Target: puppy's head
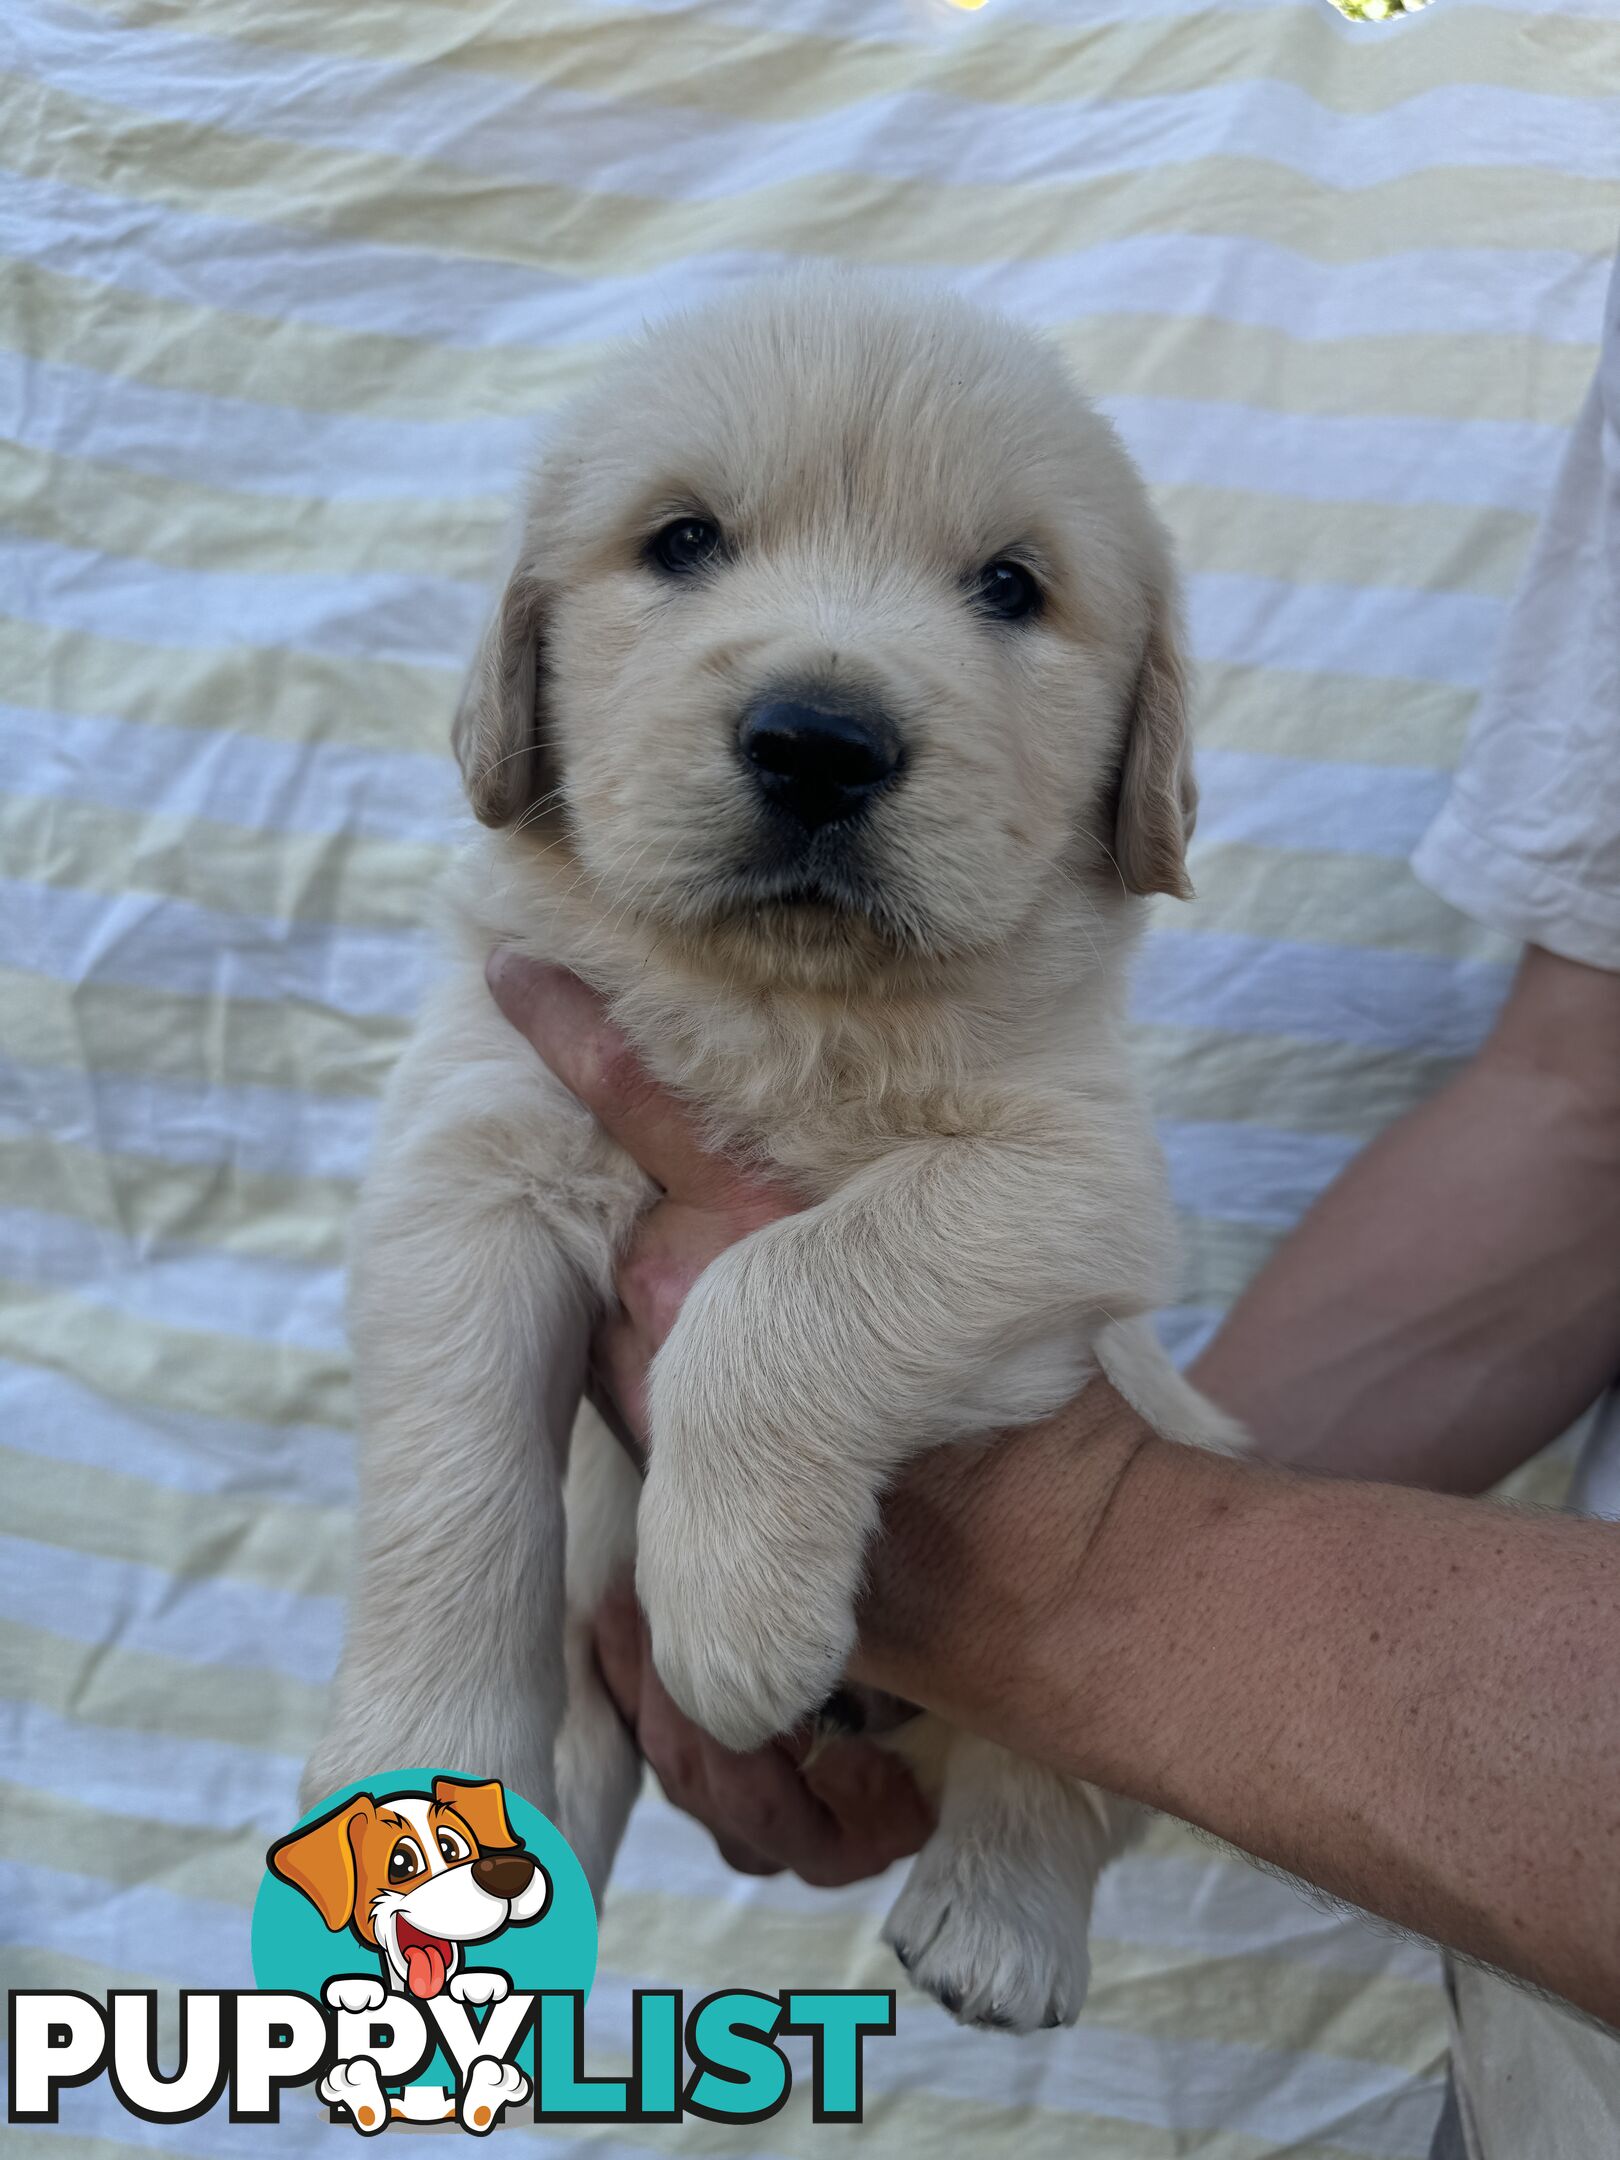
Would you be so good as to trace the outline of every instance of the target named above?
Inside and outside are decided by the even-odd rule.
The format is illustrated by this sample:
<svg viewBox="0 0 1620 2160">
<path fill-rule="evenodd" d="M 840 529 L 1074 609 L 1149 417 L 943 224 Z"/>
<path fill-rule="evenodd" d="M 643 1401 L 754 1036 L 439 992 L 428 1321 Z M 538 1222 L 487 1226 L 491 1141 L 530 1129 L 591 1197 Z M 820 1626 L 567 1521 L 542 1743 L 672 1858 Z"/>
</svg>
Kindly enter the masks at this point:
<svg viewBox="0 0 1620 2160">
<path fill-rule="evenodd" d="M 454 736 L 472 806 L 486 824 L 522 828 L 571 855 L 603 906 L 720 958 L 728 971 L 835 978 L 864 968 L 994 950 L 1061 877 L 1117 893 L 1186 892 L 1185 846 L 1193 814 L 1177 599 L 1166 543 L 1127 455 L 1042 342 L 953 297 L 906 294 L 860 276 L 822 274 L 775 281 L 661 327 L 617 359 L 553 435 L 532 489 L 520 553 L 465 693 Z"/>
</svg>

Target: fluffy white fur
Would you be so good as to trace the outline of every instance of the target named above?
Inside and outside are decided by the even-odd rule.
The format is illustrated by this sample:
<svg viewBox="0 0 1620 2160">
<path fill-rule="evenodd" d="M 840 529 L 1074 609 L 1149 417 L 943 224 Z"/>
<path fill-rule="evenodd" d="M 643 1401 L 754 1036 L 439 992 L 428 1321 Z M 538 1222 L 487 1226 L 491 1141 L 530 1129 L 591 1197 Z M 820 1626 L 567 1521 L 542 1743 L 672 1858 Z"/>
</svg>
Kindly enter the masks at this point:
<svg viewBox="0 0 1620 2160">
<path fill-rule="evenodd" d="M 1177 600 L 1167 545 L 1126 454 L 1044 344 L 954 298 L 826 275 L 770 283 L 656 330 L 622 355 L 554 433 L 529 493 L 521 544 L 453 731 L 472 806 L 488 828 L 451 882 L 458 954 L 393 1082 L 358 1224 L 351 1309 L 364 1443 L 360 1551 L 348 1643 L 307 1792 L 397 1764 L 438 1763 L 505 1782 L 560 1818 L 601 1890 L 635 1789 L 636 1765 L 590 1665 L 582 1615 L 632 1549 L 660 1670 L 677 1700 L 729 1745 L 746 1748 L 819 1707 L 844 1670 L 863 1555 L 886 1480 L 914 1451 L 1043 1416 L 1102 1364 L 1165 1430 L 1218 1446 L 1229 1437 L 1134 1323 L 1164 1296 L 1174 1247 L 1163 1173 L 1122 1039 L 1124 962 L 1144 893 L 1182 893 L 1192 805 Z M 594 1423 L 570 1450 L 589 1330 L 649 1185 L 495 1011 L 482 970 L 497 942 L 570 966 L 599 988 L 648 1067 L 701 1108 L 715 1140 L 786 1172 L 814 1204 L 733 1247 L 697 1284 L 651 1374 L 652 1464 L 643 1491 Z M 970 2020 L 1025 2029 L 1079 2014 L 1093 1882 L 1131 1820 L 1121 1805 L 939 1728 L 907 1740 L 940 1791 L 941 1817 L 886 1930 L 916 1979 Z M 763 689 L 804 684 L 881 702 L 908 744 L 904 779 L 827 848 L 810 896 L 755 875 L 763 813 L 735 747 L 739 713 Z M 647 562 L 648 538 L 681 515 L 715 520 L 727 549 L 710 573 L 672 580 Z M 990 621 L 971 596 L 981 566 L 1011 554 L 1038 574 L 1045 605 L 1023 623 Z"/>
</svg>

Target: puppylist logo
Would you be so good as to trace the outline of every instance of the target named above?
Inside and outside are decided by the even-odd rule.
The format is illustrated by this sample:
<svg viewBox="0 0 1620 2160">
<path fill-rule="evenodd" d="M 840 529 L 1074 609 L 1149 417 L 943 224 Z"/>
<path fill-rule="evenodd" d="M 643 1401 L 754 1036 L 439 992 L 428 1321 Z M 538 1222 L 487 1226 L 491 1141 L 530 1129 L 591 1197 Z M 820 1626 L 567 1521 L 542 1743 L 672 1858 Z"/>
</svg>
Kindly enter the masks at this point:
<svg viewBox="0 0 1620 2160">
<path fill-rule="evenodd" d="M 565 1838 L 541 1812 L 496 1781 L 422 1768 L 368 1779 L 330 1798 L 270 1846 L 252 1921 L 253 1990 L 179 1991 L 177 2067 L 161 2072 L 157 1991 L 114 1991 L 104 2003 L 76 1990 L 18 1989 L 9 1996 L 8 2120 L 57 2124 L 62 2091 L 103 2078 L 124 2110 L 156 2125 L 191 2121 L 224 2103 L 231 2123 L 278 2123 L 288 2093 L 369 2137 L 397 2123 L 446 2126 L 480 2136 L 513 2119 L 558 2123 L 762 2122 L 787 2104 L 794 2072 L 779 2042 L 795 2034 L 811 2040 L 811 2114 L 818 2124 L 861 2121 L 865 2041 L 894 2032 L 894 1994 L 887 1991 L 722 1989 L 688 2005 L 680 1988 L 642 1988 L 631 1995 L 628 2076 L 587 2075 L 582 2014 L 595 1977 L 598 1934 L 589 1886 Z"/>
</svg>

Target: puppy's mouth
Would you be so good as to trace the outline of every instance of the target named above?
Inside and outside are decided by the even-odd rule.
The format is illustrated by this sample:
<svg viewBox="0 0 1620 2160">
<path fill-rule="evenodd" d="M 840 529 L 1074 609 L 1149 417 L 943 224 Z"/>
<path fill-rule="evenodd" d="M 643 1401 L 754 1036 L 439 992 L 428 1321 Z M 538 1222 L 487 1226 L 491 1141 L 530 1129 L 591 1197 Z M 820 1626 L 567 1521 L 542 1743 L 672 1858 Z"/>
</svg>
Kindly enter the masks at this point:
<svg viewBox="0 0 1620 2160">
<path fill-rule="evenodd" d="M 734 864 L 715 892 L 716 912 L 732 916 L 796 916 L 809 923 L 833 918 L 856 919 L 884 933 L 895 927 L 895 912 L 881 882 L 865 868 L 853 850 L 823 841 L 818 845 L 749 857 Z"/>
<path fill-rule="evenodd" d="M 738 966 L 761 968 L 770 976 L 783 969 L 820 981 L 828 974 L 912 966 L 941 959 L 936 928 L 929 914 L 847 834 L 824 833 L 806 845 L 749 842 L 710 861 L 686 867 L 644 911 L 662 932 L 686 939 L 695 962 L 721 957 L 728 972 Z"/>
<path fill-rule="evenodd" d="M 395 1942 L 400 1957 L 405 1963 L 407 1987 L 411 1995 L 423 2000 L 431 1999 L 442 1990 L 455 1954 L 455 1947 L 449 1940 L 426 1932 L 401 1915 L 396 1921 Z"/>
<path fill-rule="evenodd" d="M 736 906 L 795 911 L 817 909 L 845 913 L 870 914 L 874 903 L 854 880 L 817 877 L 741 874 L 736 877 Z"/>
</svg>

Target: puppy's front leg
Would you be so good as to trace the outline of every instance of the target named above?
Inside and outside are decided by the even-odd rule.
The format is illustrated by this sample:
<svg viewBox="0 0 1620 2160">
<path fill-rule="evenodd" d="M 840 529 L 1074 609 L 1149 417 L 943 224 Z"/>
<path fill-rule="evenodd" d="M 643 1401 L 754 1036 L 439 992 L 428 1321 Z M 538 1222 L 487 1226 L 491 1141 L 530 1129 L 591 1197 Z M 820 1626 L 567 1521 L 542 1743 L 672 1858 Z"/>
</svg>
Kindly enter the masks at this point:
<svg viewBox="0 0 1620 2160">
<path fill-rule="evenodd" d="M 382 1164 L 364 1219 L 351 1307 L 363 1425 L 358 1552 L 347 1639 L 322 1738 L 304 1774 L 306 1802 L 352 1779 L 402 1767 L 442 1767 L 503 1781 L 550 1814 L 556 1807 L 552 1750 L 564 1709 L 562 1468 L 583 1374 L 587 1320 L 584 1290 L 531 1204 L 511 1198 L 454 1157 L 467 1151 L 429 1143 Z"/>
<path fill-rule="evenodd" d="M 480 972 L 445 984 L 397 1074 L 357 1225 L 351 1307 L 361 1430 L 359 1547 L 348 1634 L 323 1736 L 304 1775 L 306 1801 L 358 1777 L 400 1767 L 442 1766 L 504 1781 L 549 1814 L 557 1808 L 552 1751 L 565 1706 L 563 1470 L 582 1383 L 590 1314 L 607 1289 L 612 1254 L 645 1197 L 645 1182 L 538 1066 L 490 1001 Z"/>
<path fill-rule="evenodd" d="M 651 1462 L 640 1514 L 638 1580 L 660 1673 L 681 1706 L 730 1747 L 749 1748 L 818 1707 L 839 1680 L 851 1650 L 862 1558 L 885 1483 L 908 1456 L 937 1443 L 1039 1418 L 1070 1397 L 1090 1367 L 1089 1339 L 1102 1319 L 1142 1311 L 1155 1300 L 1170 1233 L 1153 1150 L 1125 1112 L 1088 1132 L 1047 1119 L 1038 1137 L 907 1142 L 811 1211 L 767 1226 L 724 1254 L 697 1283 L 651 1372 Z"/>
</svg>

